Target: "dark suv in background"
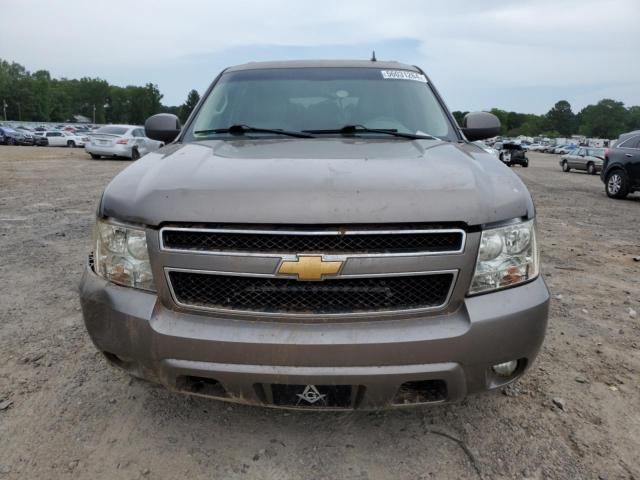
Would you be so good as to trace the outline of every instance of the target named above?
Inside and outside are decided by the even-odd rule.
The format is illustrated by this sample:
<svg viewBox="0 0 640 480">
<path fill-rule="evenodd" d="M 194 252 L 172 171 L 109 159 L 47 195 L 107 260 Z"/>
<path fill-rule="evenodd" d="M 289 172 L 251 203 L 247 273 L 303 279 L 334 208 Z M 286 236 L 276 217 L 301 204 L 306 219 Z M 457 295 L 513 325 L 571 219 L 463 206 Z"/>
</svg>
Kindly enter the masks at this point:
<svg viewBox="0 0 640 480">
<path fill-rule="evenodd" d="M 605 185 L 606 192 L 609 197 L 621 199 L 626 197 L 628 194 L 640 189 L 640 129 L 629 133 L 622 134 L 613 146 L 606 151 L 604 163 L 601 173 L 601 178 Z"/>
</svg>

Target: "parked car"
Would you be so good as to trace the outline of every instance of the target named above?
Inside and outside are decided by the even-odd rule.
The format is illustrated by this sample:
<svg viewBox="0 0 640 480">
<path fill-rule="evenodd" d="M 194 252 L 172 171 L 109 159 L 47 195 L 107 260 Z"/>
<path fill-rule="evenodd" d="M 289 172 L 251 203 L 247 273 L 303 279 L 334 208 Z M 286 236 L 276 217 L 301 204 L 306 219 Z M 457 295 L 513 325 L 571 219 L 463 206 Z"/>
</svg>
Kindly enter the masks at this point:
<svg viewBox="0 0 640 480">
<path fill-rule="evenodd" d="M 569 172 L 572 168 L 578 170 L 582 170 L 594 175 L 600 172 L 603 165 L 605 153 L 605 148 L 578 147 L 569 153 L 562 155 L 559 163 L 564 172 Z"/>
<path fill-rule="evenodd" d="M 45 134 L 47 132 L 45 131 L 34 131 L 34 145 L 37 146 L 48 146 L 48 140 Z"/>
<path fill-rule="evenodd" d="M 223 70 L 183 129 L 176 115 L 160 114 L 147 119 L 145 129 L 150 138 L 172 144 L 168 150 L 150 153 L 118 174 L 100 195 L 93 246 L 80 286 L 83 318 L 93 343 L 112 365 L 175 390 L 235 402 L 284 408 L 330 409 L 371 409 L 458 400 L 471 393 L 499 388 L 515 380 L 531 367 L 544 339 L 550 297 L 539 270 L 534 203 L 524 183 L 510 170 L 471 142 L 498 134 L 501 122 L 487 112 L 468 113 L 459 128 L 427 76 L 417 67 L 390 61 L 308 61 L 298 62 L 256 62 Z M 105 140 L 121 139 L 122 132 L 92 135 Z"/>
<path fill-rule="evenodd" d="M 561 154 L 565 154 L 572 153 L 578 149 L 578 146 L 573 144 L 569 144 L 571 145 L 566 145 L 558 150 L 557 153 L 563 155 Z"/>
<path fill-rule="evenodd" d="M 63 131 L 55 130 L 47 130 L 49 131 L 42 132 L 42 136 L 46 138 L 48 146 L 55 147 L 65 147 L 69 146 L 68 144 L 69 140 L 66 136 Z"/>
<path fill-rule="evenodd" d="M 123 157 L 136 160 L 151 151 L 155 151 L 163 145 L 163 143 L 147 138 L 143 127 L 126 125 L 108 125 L 100 128 L 88 136 L 90 141 L 85 144 L 85 151 L 94 159 L 99 159 L 104 156 L 111 157 Z"/>
<path fill-rule="evenodd" d="M 499 155 L 499 159 L 508 166 L 516 165 L 521 165 L 522 167 L 527 168 L 529 164 L 529 161 L 527 157 L 524 149 L 521 145 L 514 143 L 503 143 Z"/>
<path fill-rule="evenodd" d="M 640 130 L 621 135 L 613 147 L 606 149 L 604 162 L 600 176 L 601 180 L 605 183 L 605 191 L 609 197 L 620 199 L 635 191 L 640 190 Z"/>
<path fill-rule="evenodd" d="M 83 147 L 90 142 L 89 136 L 78 132 L 74 132 L 64 131 L 62 132 L 66 139 L 66 145 L 73 148 L 78 147 Z"/>
<path fill-rule="evenodd" d="M 556 148 L 558 148 L 558 146 L 554 144 L 549 144 L 540 150 L 540 151 L 544 153 L 553 153 Z"/>
<path fill-rule="evenodd" d="M 27 139 L 26 141 L 25 135 L 22 131 L 16 130 L 10 127 L 2 126 L 4 127 L 0 127 L 0 143 L 7 145 L 22 145 L 27 144 Z"/>
<path fill-rule="evenodd" d="M 569 152 L 564 150 L 567 148 L 567 145 L 558 145 L 553 148 L 551 153 L 558 154 L 562 154 L 567 153 Z"/>
<path fill-rule="evenodd" d="M 33 146 L 35 143 L 35 136 L 33 132 L 27 131 L 21 131 L 23 138 L 21 144 L 24 145 Z"/>
</svg>

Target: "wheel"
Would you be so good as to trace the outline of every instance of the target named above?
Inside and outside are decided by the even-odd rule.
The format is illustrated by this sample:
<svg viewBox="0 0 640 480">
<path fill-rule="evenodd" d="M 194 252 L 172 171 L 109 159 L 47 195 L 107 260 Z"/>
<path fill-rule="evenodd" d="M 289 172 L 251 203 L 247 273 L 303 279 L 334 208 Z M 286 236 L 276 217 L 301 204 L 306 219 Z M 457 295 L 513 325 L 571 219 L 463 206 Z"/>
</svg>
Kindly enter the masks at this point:
<svg viewBox="0 0 640 480">
<path fill-rule="evenodd" d="M 102 156 L 91 153 L 90 155 L 92 159 L 97 160 L 101 159 L 101 157 Z"/>
<path fill-rule="evenodd" d="M 72 140 L 71 140 L 67 142 L 67 147 L 71 148 L 75 148 L 76 146 L 75 142 Z"/>
<path fill-rule="evenodd" d="M 131 158 L 132 160 L 136 160 L 140 158 L 140 156 L 139 151 L 135 148 L 133 148 L 131 154 Z"/>
<path fill-rule="evenodd" d="M 619 199 L 625 198 L 629 192 L 629 182 L 626 174 L 623 170 L 617 169 L 607 174 L 605 185 L 606 192 L 609 197 Z"/>
<path fill-rule="evenodd" d="M 595 166 L 593 162 L 589 162 L 587 165 L 587 173 L 595 176 L 596 172 Z"/>
<path fill-rule="evenodd" d="M 528 168 L 529 163 L 528 160 L 529 159 L 523 161 L 525 162 L 522 163 L 522 167 L 524 168 Z"/>
<path fill-rule="evenodd" d="M 15 138 L 11 137 L 9 137 L 7 141 L 7 145 L 16 145 L 16 141 Z"/>
<path fill-rule="evenodd" d="M 565 160 L 563 160 L 561 166 L 562 164 L 562 171 L 564 172 L 568 172 L 572 169 L 569 166 L 567 161 Z"/>
</svg>

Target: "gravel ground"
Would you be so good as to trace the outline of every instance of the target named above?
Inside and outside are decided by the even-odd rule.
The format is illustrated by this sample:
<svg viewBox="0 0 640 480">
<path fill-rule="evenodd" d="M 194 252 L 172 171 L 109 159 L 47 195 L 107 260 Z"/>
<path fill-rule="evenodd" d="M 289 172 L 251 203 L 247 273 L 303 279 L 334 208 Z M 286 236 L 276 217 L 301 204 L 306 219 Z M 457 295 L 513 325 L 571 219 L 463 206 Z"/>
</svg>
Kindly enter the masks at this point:
<svg viewBox="0 0 640 480">
<path fill-rule="evenodd" d="M 76 478 L 85 479 L 187 478 L 262 479 L 344 479 L 429 478 L 640 479 L 640 263 L 632 259 L 640 255 L 640 193 L 624 201 L 608 200 L 598 177 L 579 173 L 561 173 L 556 156 L 531 153 L 531 168 L 513 167 L 530 188 L 537 204 L 544 276 L 553 294 L 549 333 L 539 359 L 525 378 L 504 390 L 471 397 L 460 403 L 437 407 L 373 413 L 335 413 L 287 412 L 239 406 L 176 394 L 131 379 L 108 366 L 92 346 L 83 326 L 76 289 L 89 247 L 92 220 L 98 196 L 110 178 L 130 163 L 123 161 L 92 161 L 82 150 L 0 146 L 0 340 L 0 479 Z"/>
</svg>

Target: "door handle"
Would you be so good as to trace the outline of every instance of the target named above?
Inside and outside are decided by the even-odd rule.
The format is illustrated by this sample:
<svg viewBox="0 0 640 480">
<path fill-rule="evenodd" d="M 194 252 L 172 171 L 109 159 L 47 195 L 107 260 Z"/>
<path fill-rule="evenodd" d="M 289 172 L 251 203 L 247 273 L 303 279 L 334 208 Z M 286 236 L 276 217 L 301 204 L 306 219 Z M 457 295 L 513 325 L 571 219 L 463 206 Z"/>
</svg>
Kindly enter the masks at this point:
<svg viewBox="0 0 640 480">
<path fill-rule="evenodd" d="M 625 154 L 625 158 L 626 157 L 630 158 L 633 157 L 633 155 L 629 153 Z"/>
</svg>

